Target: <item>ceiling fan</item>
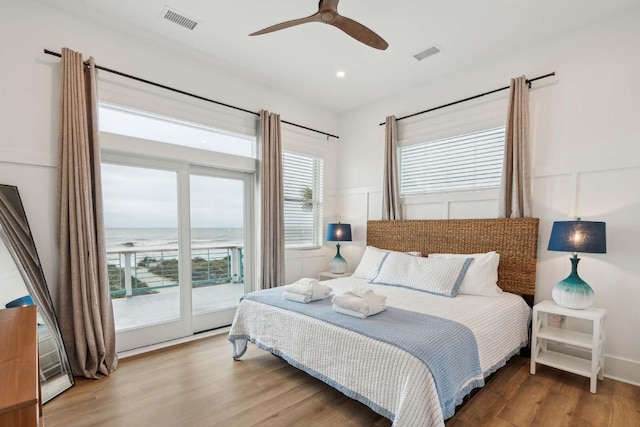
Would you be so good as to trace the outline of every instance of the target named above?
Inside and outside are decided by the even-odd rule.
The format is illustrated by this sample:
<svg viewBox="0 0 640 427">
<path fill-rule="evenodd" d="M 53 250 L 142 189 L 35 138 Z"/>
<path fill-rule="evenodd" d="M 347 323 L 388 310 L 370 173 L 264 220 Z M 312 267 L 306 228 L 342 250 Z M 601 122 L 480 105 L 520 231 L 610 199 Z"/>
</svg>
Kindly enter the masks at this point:
<svg viewBox="0 0 640 427">
<path fill-rule="evenodd" d="M 319 0 L 318 12 L 310 16 L 303 18 L 288 21 L 274 25 L 253 33 L 250 36 L 260 35 L 311 22 L 318 22 L 331 25 L 341 30 L 355 39 L 367 45 L 380 50 L 385 50 L 388 46 L 387 42 L 374 32 L 365 26 L 349 18 L 343 16 L 338 13 L 337 8 L 339 0 Z"/>
</svg>

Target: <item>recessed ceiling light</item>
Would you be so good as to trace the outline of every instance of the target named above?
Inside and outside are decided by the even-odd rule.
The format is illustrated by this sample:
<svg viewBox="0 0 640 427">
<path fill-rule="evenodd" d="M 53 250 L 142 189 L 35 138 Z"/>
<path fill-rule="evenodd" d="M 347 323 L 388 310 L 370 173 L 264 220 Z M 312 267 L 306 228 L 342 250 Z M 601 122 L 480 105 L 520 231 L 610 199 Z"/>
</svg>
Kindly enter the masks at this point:
<svg viewBox="0 0 640 427">
<path fill-rule="evenodd" d="M 339 78 L 343 78 L 347 75 L 346 74 L 344 71 L 337 71 L 336 74 L 337 77 Z"/>
</svg>

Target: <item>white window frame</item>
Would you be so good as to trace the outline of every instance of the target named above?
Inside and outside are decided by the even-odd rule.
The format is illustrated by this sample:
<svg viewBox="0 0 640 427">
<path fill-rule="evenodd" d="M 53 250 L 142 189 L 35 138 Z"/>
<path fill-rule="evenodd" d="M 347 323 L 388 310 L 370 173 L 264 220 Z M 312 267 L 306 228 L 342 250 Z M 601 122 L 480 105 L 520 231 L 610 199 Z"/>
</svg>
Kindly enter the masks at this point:
<svg viewBox="0 0 640 427">
<path fill-rule="evenodd" d="M 431 140 L 435 140 L 505 125 L 505 121 L 508 104 L 508 94 L 500 92 L 471 101 L 444 109 L 406 119 L 398 123 L 398 146 L 402 147 Z M 456 214 L 452 213 L 455 207 L 467 203 L 484 205 L 496 203 L 496 213 L 488 213 L 486 210 L 473 217 L 486 216 L 496 217 L 497 213 L 497 201 L 499 197 L 499 188 L 486 189 L 469 191 L 461 190 L 422 194 L 401 197 L 401 203 L 404 207 L 405 212 L 419 212 L 420 217 L 437 218 L 457 218 Z M 398 154 L 398 168 L 400 168 L 400 158 Z"/>
<path fill-rule="evenodd" d="M 180 146 L 205 151 L 210 151 L 216 153 L 241 157 L 256 158 L 256 139 L 255 134 L 242 134 L 221 129 L 210 126 L 181 119 L 144 111 L 137 110 L 119 105 L 110 104 L 105 102 L 99 102 L 99 107 L 100 113 L 112 112 L 118 114 L 122 114 L 132 117 L 138 117 L 143 120 L 148 120 L 167 123 L 187 132 L 197 131 L 201 132 L 198 138 L 206 138 L 211 144 L 207 145 L 205 141 L 197 142 L 198 147 L 191 145 L 173 141 L 169 139 L 163 140 L 155 140 L 157 142 L 161 142 L 175 146 Z M 234 154 L 229 152 L 217 150 L 213 147 L 228 144 L 239 143 L 239 141 L 247 145 L 243 146 L 250 151 L 249 155 Z M 112 132 L 102 126 L 105 122 L 101 122 L 102 133 L 112 133 L 125 136 L 129 136 L 138 140 L 154 140 L 151 135 L 135 136 L 126 133 Z M 220 138 L 232 138 L 229 140 L 215 141 L 211 141 L 212 139 L 216 140 Z M 169 135 L 163 135 L 164 139 L 171 135 L 171 130 Z M 195 136 L 191 136 L 192 141 Z"/>
<path fill-rule="evenodd" d="M 493 174 L 497 172 L 501 175 L 502 170 L 504 139 L 505 125 L 500 125 L 485 129 L 481 129 L 457 134 L 448 137 L 428 140 L 410 144 L 405 144 L 399 147 L 397 155 L 398 161 L 398 177 L 400 188 L 400 198 L 406 198 L 420 196 L 427 196 L 436 194 L 485 191 L 489 191 L 499 189 L 501 177 L 497 177 L 497 183 L 494 176 L 492 185 L 481 185 L 479 177 L 471 177 L 468 181 L 469 186 L 457 186 L 452 183 L 450 187 L 428 188 L 428 184 L 437 187 L 439 183 L 425 179 L 420 189 L 408 192 L 403 190 L 403 169 L 403 158 L 403 151 L 414 148 L 422 149 L 421 155 L 416 155 L 410 159 L 412 163 L 424 161 L 426 164 L 430 155 L 440 155 L 444 158 L 441 164 L 427 166 L 427 170 L 434 166 L 462 166 L 455 162 L 451 152 L 447 152 L 446 144 L 457 144 L 465 155 L 473 155 L 473 143 L 484 137 L 494 139 L 494 146 L 482 147 L 491 149 L 494 153 L 490 160 L 501 162 L 494 167 Z M 427 150 L 430 144 L 436 147 L 432 153 Z M 439 144 L 446 147 L 438 151 L 437 144 Z M 468 164 L 474 166 L 480 165 L 479 161 Z M 419 180 L 414 170 L 413 180 Z M 464 139 L 472 139 L 467 144 Z M 447 185 L 446 178 L 442 184 Z"/>
<path fill-rule="evenodd" d="M 313 213 L 313 241 L 308 243 L 293 242 L 288 244 L 286 241 L 286 234 L 287 220 L 285 211 L 285 250 L 296 249 L 317 249 L 322 246 L 323 238 L 323 214 L 324 192 L 324 160 L 322 157 L 293 150 L 287 149 L 283 149 L 283 180 L 286 180 L 285 161 L 284 157 L 288 154 L 299 156 L 312 161 L 314 164 L 312 173 Z M 286 189 L 284 203 L 291 202 L 303 203 L 303 197 L 286 196 Z"/>
<path fill-rule="evenodd" d="M 257 165 L 257 159 L 253 158 L 161 142 L 100 131 L 101 162 L 126 166 L 141 167 L 176 172 L 178 189 L 178 212 L 189 212 L 190 207 L 189 198 L 190 191 L 189 182 L 191 174 L 226 177 L 244 180 L 245 196 L 245 216 L 244 220 L 245 238 L 244 265 L 245 293 L 253 291 L 256 281 L 256 251 L 255 226 L 256 210 L 255 189 Z M 191 289 L 187 286 L 181 286 L 181 305 L 182 319 L 118 332 L 117 346 L 119 351 L 189 336 L 203 329 L 211 321 L 215 324 L 230 324 L 236 308 L 223 309 L 207 314 L 207 321 L 201 316 L 192 317 L 192 301 L 190 295 Z M 190 283 L 191 277 L 190 219 L 180 216 L 178 226 L 180 239 L 179 256 L 181 283 Z M 254 138 L 253 146 L 256 146 L 255 128 L 253 134 L 241 133 L 249 138 Z M 174 119 L 178 122 L 184 120 L 194 124 L 188 117 Z M 163 116 L 162 118 L 172 122 L 173 117 Z"/>
<path fill-rule="evenodd" d="M 255 208 L 253 191 L 256 171 L 237 169 L 227 172 L 219 166 L 219 161 L 208 165 L 199 157 L 197 165 L 180 158 L 161 157 L 163 151 L 170 147 L 197 151 L 203 151 L 186 147 L 173 146 L 163 143 L 141 140 L 135 138 L 101 132 L 101 162 L 126 166 L 139 167 L 176 172 L 178 189 L 178 212 L 189 212 L 190 207 L 189 196 L 190 192 L 189 179 L 192 174 L 243 179 L 238 173 L 244 174 L 245 188 L 245 251 L 244 260 L 245 294 L 254 290 L 256 272 L 254 255 L 255 251 Z M 190 286 L 181 286 L 181 305 L 182 319 L 179 321 L 147 326 L 130 330 L 126 330 L 118 332 L 118 351 L 153 344 L 161 340 L 176 339 L 191 335 L 195 331 L 203 329 L 202 319 L 192 317 L 192 303 Z M 191 283 L 191 253 L 190 240 L 191 226 L 189 217 L 179 215 L 179 255 L 181 283 Z M 128 141 L 128 146 L 137 146 L 141 141 L 146 148 L 155 147 L 154 156 L 128 153 L 111 149 L 115 144 Z M 235 308 L 212 313 L 219 323 L 228 324 L 233 317 Z M 242 157 L 238 157 L 238 164 L 243 164 Z M 215 157 L 222 153 L 210 153 Z M 198 153 L 191 153 L 192 157 Z"/>
</svg>

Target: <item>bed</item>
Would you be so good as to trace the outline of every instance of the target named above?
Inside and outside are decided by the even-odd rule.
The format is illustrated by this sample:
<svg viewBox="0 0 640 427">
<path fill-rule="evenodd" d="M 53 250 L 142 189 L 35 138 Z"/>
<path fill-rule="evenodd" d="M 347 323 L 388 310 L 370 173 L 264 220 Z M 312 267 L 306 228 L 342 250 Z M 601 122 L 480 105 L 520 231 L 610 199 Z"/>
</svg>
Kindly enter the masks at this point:
<svg viewBox="0 0 640 427">
<path fill-rule="evenodd" d="M 367 225 L 367 245 L 395 252 L 448 253 L 468 254 L 495 251 L 499 253 L 498 286 L 505 291 L 494 297 L 458 294 L 454 299 L 402 287 L 374 284 L 363 278 L 342 278 L 324 282 L 338 295 L 355 286 L 364 285 L 387 297 L 387 311 L 361 321 L 349 320 L 344 324 L 335 321 L 334 317 L 353 318 L 331 312 L 329 300 L 291 306 L 274 301 L 282 301 L 279 288 L 253 293 L 241 300 L 229 335 L 235 359 L 241 358 L 249 342 L 282 358 L 292 365 L 323 381 L 393 421 L 395 426 L 442 426 L 469 392 L 484 384 L 485 378 L 501 367 L 528 342 L 530 307 L 535 289 L 538 219 L 511 219 L 369 221 Z M 417 335 L 419 329 L 433 329 L 432 349 L 421 353 L 413 350 L 412 336 L 419 342 Z M 437 322 L 428 327 L 426 320 Z"/>
</svg>

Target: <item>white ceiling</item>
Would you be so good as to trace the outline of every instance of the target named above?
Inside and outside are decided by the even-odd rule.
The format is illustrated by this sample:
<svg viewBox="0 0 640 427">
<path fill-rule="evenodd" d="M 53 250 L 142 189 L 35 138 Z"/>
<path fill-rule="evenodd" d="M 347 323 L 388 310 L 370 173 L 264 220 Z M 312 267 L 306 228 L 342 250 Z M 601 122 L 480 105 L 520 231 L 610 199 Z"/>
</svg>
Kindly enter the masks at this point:
<svg viewBox="0 0 640 427">
<path fill-rule="evenodd" d="M 40 0 L 106 24 L 135 32 L 143 31 L 160 42 L 169 39 L 172 45 L 225 64 L 225 68 L 331 111 L 344 112 L 451 72 L 455 72 L 506 54 L 529 43 L 556 35 L 638 5 L 640 0 L 346 0 L 340 2 L 338 9 L 341 14 L 362 23 L 383 37 L 390 44 L 386 51 L 376 50 L 354 40 L 336 28 L 318 23 L 310 23 L 260 36 L 248 37 L 250 33 L 277 23 L 310 15 L 317 11 L 318 0 L 64 0 Z M 167 5 L 200 23 L 193 32 L 160 18 Z M 444 51 L 419 63 L 413 55 L 436 44 Z M 336 70 L 345 70 L 346 78 L 336 79 Z"/>
</svg>

